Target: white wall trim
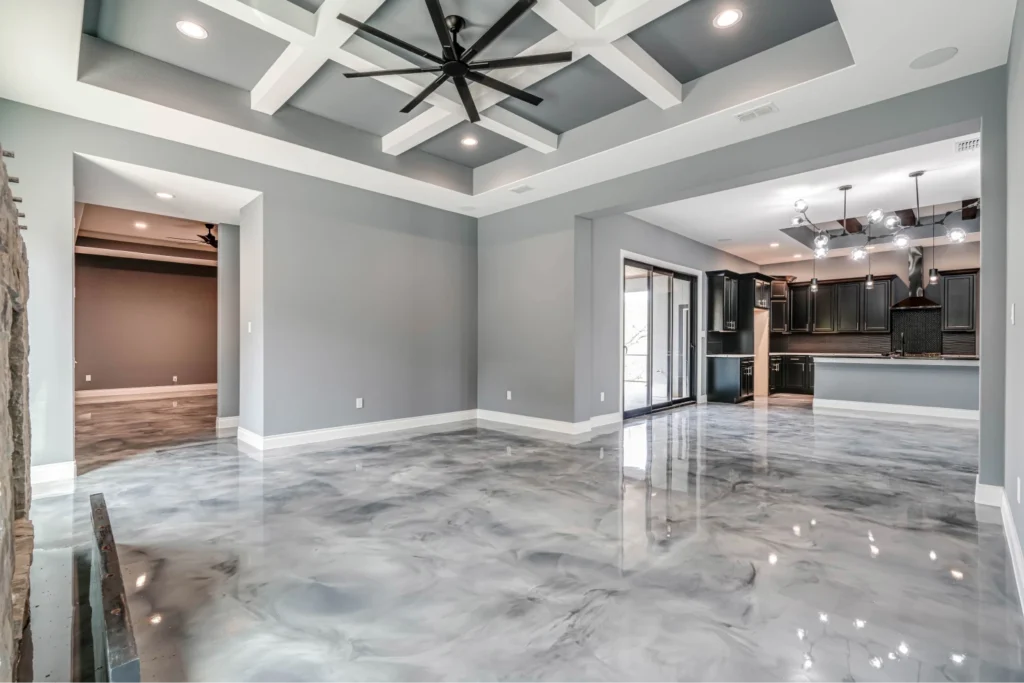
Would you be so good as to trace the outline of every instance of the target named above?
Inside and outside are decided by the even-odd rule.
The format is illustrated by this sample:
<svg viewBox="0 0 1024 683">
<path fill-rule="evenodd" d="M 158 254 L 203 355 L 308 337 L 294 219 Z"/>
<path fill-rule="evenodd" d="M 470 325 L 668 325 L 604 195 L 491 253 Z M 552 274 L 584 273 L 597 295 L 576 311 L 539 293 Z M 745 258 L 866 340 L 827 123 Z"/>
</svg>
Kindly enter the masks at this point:
<svg viewBox="0 0 1024 683">
<path fill-rule="evenodd" d="M 217 383 L 209 384 L 175 385 L 91 390 L 81 390 L 75 391 L 75 404 L 88 404 L 176 397 L 212 395 L 217 395 Z"/>
<path fill-rule="evenodd" d="M 822 409 L 827 410 L 850 410 L 872 412 L 879 412 L 925 416 L 979 421 L 979 411 L 975 410 L 913 405 L 852 401 L 820 398 L 814 397 L 813 402 L 813 409 L 817 411 Z"/>
<path fill-rule="evenodd" d="M 683 274 L 696 276 L 697 288 L 696 298 L 697 302 L 696 310 L 697 330 L 696 341 L 697 347 L 695 377 L 698 403 L 706 402 L 706 394 L 703 394 L 706 344 L 705 309 L 706 303 L 704 291 L 705 285 L 705 271 L 673 263 L 620 248 L 618 277 L 619 321 L 617 336 L 619 340 L 618 382 L 619 404 L 620 415 L 624 408 L 624 348 L 622 343 L 624 319 L 624 293 L 623 288 L 625 260 L 629 259 L 650 265 L 676 271 Z"/>
<path fill-rule="evenodd" d="M 364 423 L 321 429 L 281 434 L 261 437 L 243 428 L 238 427 L 238 439 L 261 450 L 266 450 L 338 440 L 352 437 L 373 435 L 476 419 L 476 410 L 462 411 Z"/>
<path fill-rule="evenodd" d="M 980 482 L 980 477 L 976 475 L 976 488 L 974 502 L 977 504 L 996 507 L 1000 507 L 1003 500 L 1003 489 L 1001 486 L 982 484 Z"/>
<path fill-rule="evenodd" d="M 552 432 L 571 435 L 578 435 L 591 431 L 590 420 L 575 423 L 502 412 L 486 410 L 477 410 L 477 419 Z"/>
<path fill-rule="evenodd" d="M 226 417 L 216 417 L 216 430 L 232 429 L 237 428 L 239 424 L 239 416 L 230 416 Z"/>
<path fill-rule="evenodd" d="M 1019 536 L 1010 507 L 1010 503 L 1006 496 L 1005 489 L 1002 489 L 1001 508 L 1003 527 L 1007 542 L 1022 612 L 1024 612 L 1024 554 L 1021 547 Z"/>
<path fill-rule="evenodd" d="M 608 413 L 608 414 L 591 417 L 588 421 L 589 431 L 600 427 L 622 423 L 623 419 L 622 412 L 616 413 Z"/>
</svg>

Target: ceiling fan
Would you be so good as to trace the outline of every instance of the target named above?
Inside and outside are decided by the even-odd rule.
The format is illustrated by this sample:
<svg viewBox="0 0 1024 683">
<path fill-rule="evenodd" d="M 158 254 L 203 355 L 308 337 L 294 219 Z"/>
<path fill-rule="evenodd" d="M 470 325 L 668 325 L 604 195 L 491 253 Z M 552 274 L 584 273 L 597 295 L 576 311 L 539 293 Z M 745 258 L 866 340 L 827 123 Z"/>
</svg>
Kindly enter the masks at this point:
<svg viewBox="0 0 1024 683">
<path fill-rule="evenodd" d="M 403 114 L 410 112 L 449 79 L 453 80 L 470 121 L 477 122 L 480 117 L 470 92 L 467 80 L 483 85 L 530 104 L 537 105 L 543 102 L 541 98 L 479 72 L 486 70 L 565 62 L 572 61 L 572 51 L 477 61 L 473 59 L 536 4 L 538 0 L 519 0 L 471 46 L 466 48 L 458 43 L 458 34 L 466 25 L 464 18 L 457 15 L 444 16 L 439 0 L 425 0 L 435 30 L 442 47 L 442 53 L 440 57 L 343 14 L 338 15 L 339 19 L 368 34 L 401 48 L 433 63 L 433 66 L 362 72 L 345 73 L 346 77 L 353 78 L 420 73 L 439 73 L 435 80 L 400 110 Z"/>
<path fill-rule="evenodd" d="M 216 225 L 217 224 L 205 223 L 207 234 L 203 235 L 202 234 L 195 236 L 199 239 L 187 238 L 168 237 L 170 240 L 205 244 L 215 249 L 218 247 L 218 239 L 212 232 Z"/>
</svg>

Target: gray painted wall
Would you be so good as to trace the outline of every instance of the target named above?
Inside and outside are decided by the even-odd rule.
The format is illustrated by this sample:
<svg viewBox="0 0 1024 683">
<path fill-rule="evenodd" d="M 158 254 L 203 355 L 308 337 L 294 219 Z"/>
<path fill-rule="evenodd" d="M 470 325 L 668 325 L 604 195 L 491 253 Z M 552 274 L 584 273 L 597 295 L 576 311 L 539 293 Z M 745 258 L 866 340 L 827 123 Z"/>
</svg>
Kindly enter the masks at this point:
<svg viewBox="0 0 1024 683">
<path fill-rule="evenodd" d="M 183 385 L 217 383 L 217 269 L 204 266 L 78 254 L 75 260 L 75 356 L 76 390 L 87 390 L 163 386 Z"/>
<path fill-rule="evenodd" d="M 81 152 L 263 192 L 263 218 L 265 418 L 263 435 L 474 408 L 476 375 L 476 240 L 474 219 L 243 160 L 78 119 L 0 99 L 0 125 L 4 146 L 18 152 L 17 169 L 31 228 L 26 237 L 30 262 L 31 394 L 34 466 L 73 459 L 73 153 Z M 240 231 L 241 277 L 245 281 L 245 221 Z M 366 397 L 366 409 L 355 411 L 355 396 Z M 244 424 L 245 389 L 243 385 L 240 421 Z"/>
<path fill-rule="evenodd" d="M 264 198 L 262 194 L 241 209 L 240 216 L 239 241 L 239 273 L 240 287 L 238 331 L 239 339 L 240 392 L 239 405 L 239 426 L 257 435 L 265 435 L 265 343 L 264 338 L 265 316 L 264 244 L 265 240 L 264 219 Z"/>
<path fill-rule="evenodd" d="M 641 261 L 646 257 L 705 272 L 710 270 L 727 269 L 742 273 L 757 271 L 756 264 L 628 215 L 617 215 L 593 220 L 593 254 L 592 287 L 593 292 L 592 379 L 589 408 L 590 417 L 617 412 L 619 408 L 621 331 L 620 312 L 622 291 L 621 266 L 623 250 L 639 255 Z M 698 322 L 698 364 L 704 366 L 704 351 L 701 339 L 706 329 L 706 314 Z M 601 391 L 605 391 L 605 402 L 600 401 Z M 698 395 L 703 394 L 702 387 L 697 387 Z"/>
<path fill-rule="evenodd" d="M 981 445 L 980 472 L 983 483 L 1002 482 L 1006 343 L 1006 136 L 1006 67 L 1000 67 L 815 121 L 796 126 L 480 219 L 481 242 L 509 230 L 567 235 L 574 227 L 576 217 L 596 218 L 835 165 L 982 130 L 982 225 L 981 288 Z M 510 376 L 519 378 L 527 396 L 558 395 L 568 404 L 574 396 L 569 379 L 574 363 L 571 330 L 562 330 L 561 345 L 550 350 L 553 361 L 538 370 L 531 354 L 503 354 L 504 331 L 509 331 L 521 348 L 542 346 L 526 327 L 514 325 L 531 319 L 512 321 L 480 317 L 481 378 L 478 393 L 482 402 L 503 393 L 500 383 Z M 546 272 L 548 298 L 541 306 L 552 319 L 561 311 L 569 321 L 574 295 L 572 284 Z M 495 303 L 526 311 L 526 301 L 516 303 L 514 292 L 494 293 L 499 284 L 485 268 L 482 248 L 480 279 L 481 313 Z M 552 409 L 548 399 L 522 408 L 505 405 L 506 410 L 568 420 L 575 411 Z M 526 292 L 535 297 L 546 289 L 537 281 Z M 515 275 L 524 276 L 530 269 L 520 264 Z M 565 259 L 571 258 L 572 248 L 565 244 Z M 501 363 L 501 373 L 490 372 Z"/>
<path fill-rule="evenodd" d="M 239 377 L 240 371 L 239 348 L 240 326 L 240 282 L 239 225 L 220 224 L 217 229 L 218 242 L 217 259 L 217 380 L 218 388 L 217 417 L 239 416 Z"/>
<path fill-rule="evenodd" d="M 977 410 L 979 405 L 979 367 L 957 366 L 938 366 L 930 364 L 920 366 L 822 362 L 815 359 L 814 374 L 814 398 L 874 403 L 885 403 L 971 410 Z"/>
<path fill-rule="evenodd" d="M 1016 10 L 1008 66 L 1007 116 L 1007 186 L 1010 190 L 1007 196 L 1007 214 L 1008 222 L 1006 251 L 1008 263 L 1020 264 L 1024 258 L 1024 1 L 1019 0 Z M 1021 352 L 1024 348 L 1024 285 L 1020 276 L 1009 279 L 1007 283 L 1007 302 L 1015 307 L 1015 324 L 1007 325 L 1006 344 L 1009 351 L 1006 361 L 1006 414 L 1012 418 L 1006 421 L 1005 442 L 1006 494 L 1018 532 L 1024 531 L 1024 507 L 1017 498 L 1018 482 L 1024 475 L 1024 421 L 1020 420 L 1024 412 L 1024 357 Z"/>
</svg>

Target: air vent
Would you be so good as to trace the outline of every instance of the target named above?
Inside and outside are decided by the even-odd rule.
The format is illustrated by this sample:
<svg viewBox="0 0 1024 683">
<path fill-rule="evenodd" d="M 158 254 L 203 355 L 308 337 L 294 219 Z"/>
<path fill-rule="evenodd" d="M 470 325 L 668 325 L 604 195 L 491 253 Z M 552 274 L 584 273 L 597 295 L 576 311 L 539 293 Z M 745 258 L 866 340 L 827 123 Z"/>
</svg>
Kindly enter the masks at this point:
<svg viewBox="0 0 1024 683">
<path fill-rule="evenodd" d="M 522 185 L 511 189 L 510 191 L 517 194 L 522 194 L 533 190 L 534 188 L 528 185 Z"/>
<path fill-rule="evenodd" d="M 752 109 L 741 112 L 735 115 L 740 122 L 748 122 L 753 120 L 779 111 L 779 108 L 772 102 L 771 102 L 758 106 Z"/>
<path fill-rule="evenodd" d="M 973 137 L 965 140 L 960 140 L 955 143 L 955 153 L 972 152 L 980 149 L 980 137 Z"/>
</svg>

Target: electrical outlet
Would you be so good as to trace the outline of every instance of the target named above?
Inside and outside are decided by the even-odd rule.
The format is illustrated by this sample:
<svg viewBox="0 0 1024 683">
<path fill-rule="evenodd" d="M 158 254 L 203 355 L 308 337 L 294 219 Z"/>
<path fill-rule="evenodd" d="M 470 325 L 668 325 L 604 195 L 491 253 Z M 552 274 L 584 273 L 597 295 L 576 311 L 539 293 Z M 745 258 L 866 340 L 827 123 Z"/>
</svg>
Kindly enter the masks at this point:
<svg viewBox="0 0 1024 683">
<path fill-rule="evenodd" d="M 179 378 L 175 375 L 176 376 L 172 376 L 172 382 L 177 383 L 178 379 Z"/>
<path fill-rule="evenodd" d="M 172 401 L 172 407 L 176 408 L 178 406 L 178 402 L 176 401 Z"/>
<path fill-rule="evenodd" d="M 363 398 L 359 397 L 361 398 L 356 398 L 356 408 L 359 409 L 363 408 Z"/>
<path fill-rule="evenodd" d="M 600 392 L 600 401 L 603 402 L 605 401 L 605 392 Z"/>
<path fill-rule="evenodd" d="M 1011 325 L 1015 325 L 1015 304 L 1011 303 L 1010 319 Z"/>
<path fill-rule="evenodd" d="M 512 450 L 510 446 L 507 446 L 506 449 L 506 454 L 507 456 L 511 456 L 512 454 Z"/>
<path fill-rule="evenodd" d="M 91 382 L 91 374 L 87 374 L 85 377 L 85 381 L 87 382 Z"/>
<path fill-rule="evenodd" d="M 1018 505 L 1021 503 L 1021 481 L 1020 477 L 1017 477 L 1016 482 L 1016 497 Z"/>
<path fill-rule="evenodd" d="M 506 395 L 506 399 L 510 401 L 512 400 L 512 394 L 511 390 L 507 390 Z"/>
<path fill-rule="evenodd" d="M 252 322 L 250 321 L 247 323 L 248 327 L 248 333 L 251 333 L 252 331 Z"/>
</svg>

